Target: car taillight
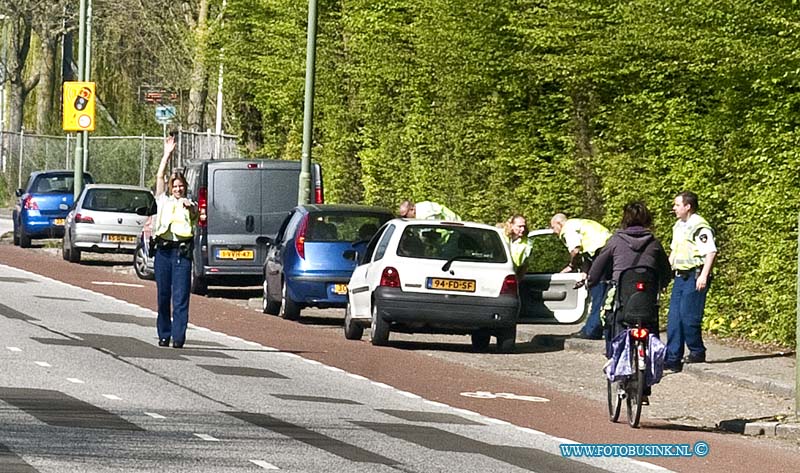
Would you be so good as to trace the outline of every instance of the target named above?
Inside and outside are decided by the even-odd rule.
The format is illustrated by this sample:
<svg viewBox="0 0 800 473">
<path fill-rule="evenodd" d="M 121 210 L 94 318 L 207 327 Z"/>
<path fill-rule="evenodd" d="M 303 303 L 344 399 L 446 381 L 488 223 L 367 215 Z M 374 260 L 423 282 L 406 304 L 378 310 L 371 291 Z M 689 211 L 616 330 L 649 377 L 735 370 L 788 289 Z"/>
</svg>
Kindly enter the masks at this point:
<svg viewBox="0 0 800 473">
<path fill-rule="evenodd" d="M 203 187 L 198 190 L 198 212 L 199 214 L 198 225 L 203 228 L 207 227 L 207 188 Z"/>
<path fill-rule="evenodd" d="M 94 224 L 94 222 L 93 218 L 89 216 L 85 216 L 79 213 L 76 213 L 74 219 L 76 223 L 89 223 Z"/>
<path fill-rule="evenodd" d="M 398 271 L 392 267 L 387 267 L 383 270 L 380 281 L 380 286 L 391 287 L 397 288 L 401 287 L 401 283 Z"/>
<path fill-rule="evenodd" d="M 630 330 L 630 332 L 633 338 L 638 340 L 642 340 L 647 338 L 649 333 L 647 329 L 645 328 L 635 328 Z"/>
<path fill-rule="evenodd" d="M 315 189 L 315 203 L 320 204 L 324 203 L 324 199 L 323 190 L 320 186 L 316 186 Z"/>
<path fill-rule="evenodd" d="M 39 210 L 39 208 L 37 202 L 32 198 L 34 197 L 29 195 L 24 199 L 23 203 L 23 207 L 27 210 Z"/>
<path fill-rule="evenodd" d="M 301 258 L 305 259 L 304 249 L 304 245 L 306 237 L 306 233 L 308 222 L 309 215 L 307 213 L 301 221 L 298 227 L 298 230 L 295 239 L 295 245 L 297 252 Z"/>
<path fill-rule="evenodd" d="M 500 295 L 512 295 L 516 296 L 518 292 L 518 284 L 516 276 L 512 274 L 505 277 L 501 288 Z"/>
</svg>

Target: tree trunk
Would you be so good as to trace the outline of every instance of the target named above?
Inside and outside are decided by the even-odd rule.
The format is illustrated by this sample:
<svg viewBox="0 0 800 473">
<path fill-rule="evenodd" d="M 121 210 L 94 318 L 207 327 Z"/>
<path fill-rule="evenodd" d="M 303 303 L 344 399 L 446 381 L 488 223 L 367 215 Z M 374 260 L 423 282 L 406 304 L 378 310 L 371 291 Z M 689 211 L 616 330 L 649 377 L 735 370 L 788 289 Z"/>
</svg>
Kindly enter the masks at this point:
<svg viewBox="0 0 800 473">
<path fill-rule="evenodd" d="M 190 81 L 189 100 L 188 121 L 189 129 L 193 131 L 202 131 L 205 127 L 205 109 L 208 92 L 208 80 L 209 76 L 204 54 L 207 46 L 208 34 L 208 0 L 201 0 L 195 25 L 194 32 L 195 41 L 194 48 L 193 68 Z"/>
<path fill-rule="evenodd" d="M 576 159 L 575 163 L 577 175 L 581 185 L 582 200 L 584 208 L 584 217 L 598 220 L 602 218 L 604 211 L 604 206 L 600 178 L 595 171 L 596 164 L 596 151 L 592 142 L 591 116 L 592 96 L 591 90 L 584 90 L 581 85 L 571 93 L 573 110 L 573 131 L 575 138 Z"/>
<path fill-rule="evenodd" d="M 36 114 L 36 132 L 40 134 L 46 134 L 51 132 L 55 121 L 54 115 L 55 76 L 56 42 L 54 38 L 42 39 L 41 48 L 41 54 L 38 67 L 38 75 L 40 79 L 37 87 L 36 102 L 37 107 Z"/>
<path fill-rule="evenodd" d="M 6 70 L 9 90 L 9 99 L 8 130 L 12 132 L 18 132 L 22 130 L 24 116 L 23 112 L 26 98 L 31 89 L 35 86 L 38 80 L 38 75 L 26 82 L 24 76 L 24 68 L 30 48 L 32 26 L 28 18 L 21 16 L 8 20 L 10 24 L 8 57 Z"/>
</svg>

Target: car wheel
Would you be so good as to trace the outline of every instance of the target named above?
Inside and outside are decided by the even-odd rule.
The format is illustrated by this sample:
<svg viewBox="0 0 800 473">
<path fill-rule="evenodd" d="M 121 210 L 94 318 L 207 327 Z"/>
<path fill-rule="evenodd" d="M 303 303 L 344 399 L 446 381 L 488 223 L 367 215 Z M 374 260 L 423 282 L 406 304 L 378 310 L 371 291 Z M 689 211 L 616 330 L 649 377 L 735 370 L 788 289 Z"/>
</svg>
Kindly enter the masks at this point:
<svg viewBox="0 0 800 473">
<path fill-rule="evenodd" d="M 134 270 L 136 274 L 140 279 L 149 280 L 154 280 L 154 273 L 147 268 L 147 257 L 145 254 L 144 245 L 140 242 L 137 246 L 135 252 L 133 256 L 133 264 Z"/>
<path fill-rule="evenodd" d="M 516 326 L 513 327 L 502 329 L 496 333 L 497 345 L 497 351 L 500 353 L 511 353 L 515 350 L 516 332 Z"/>
<path fill-rule="evenodd" d="M 372 309 L 371 323 L 370 340 L 373 345 L 380 346 L 387 345 L 389 339 L 390 329 L 389 323 L 382 318 L 379 314 L 377 303 L 374 303 Z"/>
<path fill-rule="evenodd" d="M 69 261 L 70 257 L 68 246 L 66 239 L 66 235 L 62 240 L 62 252 L 61 250 L 63 260 Z"/>
<path fill-rule="evenodd" d="M 267 280 L 265 275 L 263 283 L 262 312 L 265 314 L 274 315 L 278 315 L 280 310 L 281 304 L 275 301 L 271 301 L 268 296 L 268 285 Z"/>
<path fill-rule="evenodd" d="M 282 285 L 281 298 L 281 304 L 279 312 L 280 317 L 289 320 L 297 320 L 300 315 L 300 307 L 295 301 L 291 300 L 288 296 L 287 284 L 286 284 L 285 279 Z"/>
<path fill-rule="evenodd" d="M 348 301 L 345 311 L 344 326 L 344 330 L 345 338 L 349 340 L 360 340 L 363 335 L 364 327 L 360 324 L 353 321 L 351 315 L 351 307 Z"/>
<path fill-rule="evenodd" d="M 488 330 L 484 329 L 479 329 L 471 334 L 471 338 L 473 350 L 477 352 L 485 352 L 489 349 L 491 334 Z"/>
<path fill-rule="evenodd" d="M 201 276 L 198 276 L 192 268 L 191 275 L 191 293 L 202 296 L 206 296 L 208 293 L 208 284 L 206 279 Z"/>
<path fill-rule="evenodd" d="M 16 247 L 20 245 L 19 228 L 15 220 L 13 227 L 13 243 Z"/>
<path fill-rule="evenodd" d="M 25 232 L 24 228 L 20 226 L 19 231 L 19 246 L 22 248 L 30 248 L 31 246 L 31 240 L 30 236 L 26 235 Z"/>
</svg>

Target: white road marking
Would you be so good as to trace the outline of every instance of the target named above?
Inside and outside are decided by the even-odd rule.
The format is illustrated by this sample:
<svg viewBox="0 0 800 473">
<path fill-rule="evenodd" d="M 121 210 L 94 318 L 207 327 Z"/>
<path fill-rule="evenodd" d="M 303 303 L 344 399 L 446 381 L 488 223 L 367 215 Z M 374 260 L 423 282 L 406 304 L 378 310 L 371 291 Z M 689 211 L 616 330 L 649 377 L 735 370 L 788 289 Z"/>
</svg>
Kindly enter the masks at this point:
<svg viewBox="0 0 800 473">
<path fill-rule="evenodd" d="M 343 372 L 345 371 L 337 367 L 332 366 L 324 365 L 325 368 L 331 371 L 336 372 Z"/>
<path fill-rule="evenodd" d="M 104 286 L 113 286 L 130 287 L 143 288 L 144 286 L 140 284 L 122 283 L 118 282 L 104 281 L 92 281 L 91 284 L 99 285 Z"/>
<path fill-rule="evenodd" d="M 323 364 L 318 361 L 314 360 L 311 359 L 303 358 L 301 359 L 307 363 L 314 365 L 320 365 Z"/>
<path fill-rule="evenodd" d="M 406 391 L 398 390 L 398 393 L 406 397 L 414 399 L 421 399 L 421 396 Z"/>
<path fill-rule="evenodd" d="M 372 384 L 379 387 L 386 389 L 392 389 L 392 386 L 379 382 L 377 382 L 373 381 Z"/>
<path fill-rule="evenodd" d="M 463 392 L 459 394 L 466 397 L 482 399 L 508 399 L 535 402 L 549 402 L 549 399 L 535 396 L 523 395 L 519 395 L 511 393 L 493 393 L 486 391 L 478 391 L 476 392 Z"/>
<path fill-rule="evenodd" d="M 77 378 L 67 378 L 68 381 L 77 384 L 82 384 L 86 383 L 82 380 Z"/>
<path fill-rule="evenodd" d="M 632 462 L 639 465 L 652 470 L 657 471 L 670 471 L 670 470 L 655 464 L 644 462 L 637 460 L 631 459 Z"/>
<path fill-rule="evenodd" d="M 487 417 L 486 416 L 486 421 L 493 424 L 500 425 L 512 425 L 512 424 L 506 421 L 498 419 Z"/>
<path fill-rule="evenodd" d="M 146 415 L 156 419 L 165 419 L 166 417 L 157 413 L 145 412 Z"/>
<path fill-rule="evenodd" d="M 48 363 L 43 361 L 35 361 L 34 363 L 41 367 L 50 367 L 53 366 Z"/>
<path fill-rule="evenodd" d="M 355 379 L 362 380 L 367 380 L 369 379 L 365 377 L 357 374 L 351 373 L 347 373 L 348 376 Z"/>
<path fill-rule="evenodd" d="M 220 440 L 210 435 L 206 434 L 205 434 L 196 433 L 192 434 L 203 440 L 208 441 L 213 441 L 217 442 L 220 441 Z"/>
<path fill-rule="evenodd" d="M 121 400 L 122 398 L 112 394 L 103 394 L 102 396 L 108 399 L 113 400 Z"/>
<path fill-rule="evenodd" d="M 22 350 L 22 349 L 18 347 L 14 347 L 10 346 L 8 347 L 6 347 L 9 351 L 14 352 L 21 352 Z"/>
<path fill-rule="evenodd" d="M 278 470 L 281 469 L 272 464 L 262 460 L 251 460 L 253 459 L 249 460 L 249 461 L 258 466 L 268 470 Z"/>
</svg>

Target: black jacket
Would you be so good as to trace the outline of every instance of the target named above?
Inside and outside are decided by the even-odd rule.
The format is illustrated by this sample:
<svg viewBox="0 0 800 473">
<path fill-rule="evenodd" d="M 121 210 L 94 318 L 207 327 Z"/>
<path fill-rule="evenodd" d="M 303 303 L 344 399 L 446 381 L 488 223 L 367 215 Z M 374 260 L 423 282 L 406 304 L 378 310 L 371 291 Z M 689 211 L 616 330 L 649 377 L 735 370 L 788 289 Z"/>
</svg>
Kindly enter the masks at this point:
<svg viewBox="0 0 800 473">
<path fill-rule="evenodd" d="M 671 270 L 669 260 L 661 244 L 649 230 L 642 227 L 629 227 L 629 228 L 615 232 L 594 260 L 588 275 L 588 283 L 590 287 L 607 280 L 618 281 L 621 271 L 634 266 L 643 266 L 655 269 L 659 276 L 660 289 L 666 288 L 671 279 Z"/>
</svg>

